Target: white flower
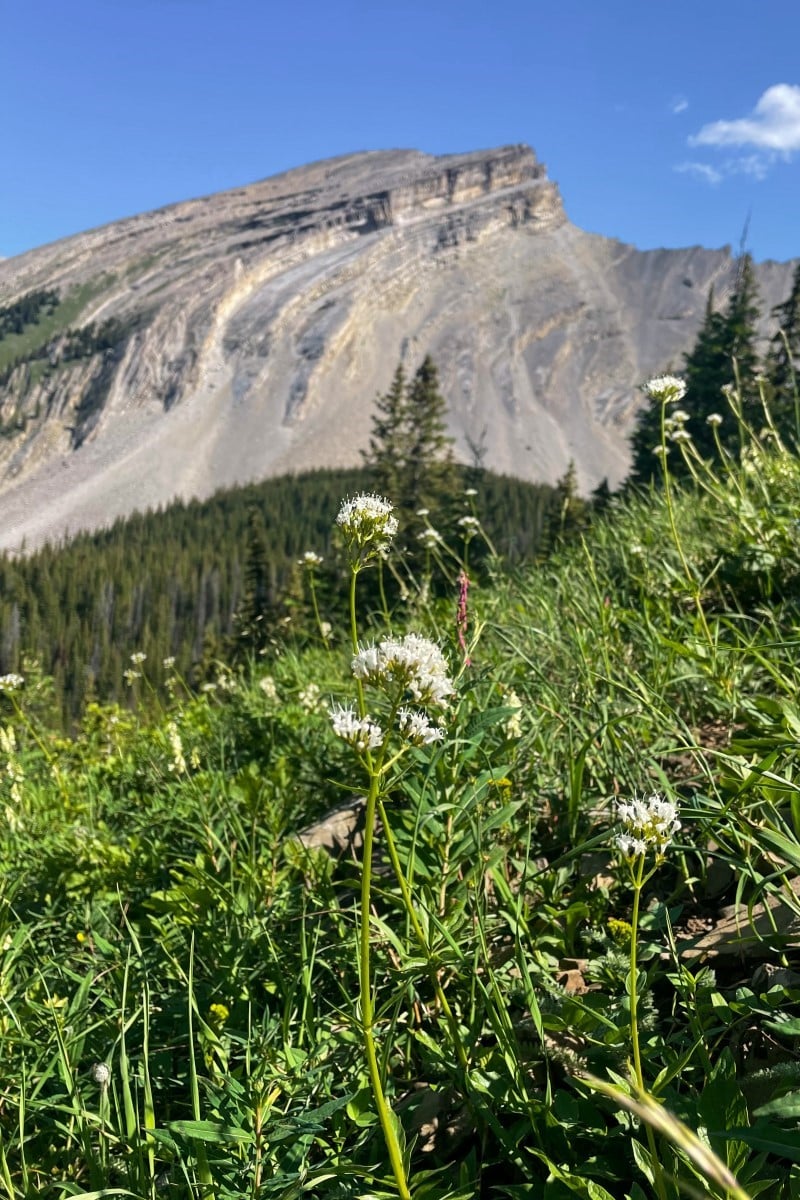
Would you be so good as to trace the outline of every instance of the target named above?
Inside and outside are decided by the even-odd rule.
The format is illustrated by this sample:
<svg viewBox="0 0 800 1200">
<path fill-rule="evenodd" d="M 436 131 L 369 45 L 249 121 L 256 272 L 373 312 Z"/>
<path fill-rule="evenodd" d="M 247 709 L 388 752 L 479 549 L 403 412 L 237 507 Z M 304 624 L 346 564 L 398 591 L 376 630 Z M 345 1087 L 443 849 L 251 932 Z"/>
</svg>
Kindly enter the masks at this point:
<svg viewBox="0 0 800 1200">
<path fill-rule="evenodd" d="M 673 412 L 671 419 L 674 423 L 682 424 L 690 419 L 690 414 L 681 409 Z"/>
<path fill-rule="evenodd" d="M 442 537 L 433 527 L 428 527 L 418 535 L 418 539 L 423 545 L 425 549 L 432 550 L 442 542 Z"/>
<path fill-rule="evenodd" d="M 299 561 L 299 565 L 312 569 L 322 564 L 323 560 L 323 557 L 310 550 L 304 553 L 302 558 Z"/>
<path fill-rule="evenodd" d="M 343 502 L 335 522 L 342 531 L 348 546 L 361 552 L 367 549 L 376 554 L 386 548 L 398 529 L 397 519 L 392 515 L 394 506 L 387 500 L 377 495 L 364 493 Z"/>
<path fill-rule="evenodd" d="M 468 497 L 474 497 L 478 495 L 477 489 L 473 488 L 468 488 L 464 490 L 464 495 Z"/>
<path fill-rule="evenodd" d="M 163 659 L 162 665 L 165 670 L 169 670 L 173 668 L 176 660 L 174 656 L 168 656 Z"/>
<path fill-rule="evenodd" d="M 691 434 L 687 431 L 683 429 L 676 429 L 670 436 L 670 440 L 673 442 L 690 442 L 692 439 Z"/>
<path fill-rule="evenodd" d="M 332 707 L 330 715 L 334 733 L 356 749 L 360 753 L 377 749 L 382 745 L 384 736 L 380 726 L 369 717 L 360 718 L 351 706 L 336 705 Z"/>
<path fill-rule="evenodd" d="M 722 415 L 718 413 L 712 413 L 707 416 L 706 421 L 709 426 L 720 426 L 723 421 Z"/>
<path fill-rule="evenodd" d="M 24 680 L 20 674 L 10 673 L 0 677 L 0 690 L 7 691 L 12 691 L 17 690 L 23 686 Z"/>
<path fill-rule="evenodd" d="M 436 644 L 421 635 L 410 633 L 399 639 L 387 638 L 378 645 L 366 647 L 358 652 L 352 660 L 353 674 L 358 678 L 375 683 L 394 685 L 409 691 L 418 704 L 446 707 L 448 698 L 454 691 L 443 654 Z"/>
<path fill-rule="evenodd" d="M 135 652 L 130 655 L 130 659 L 131 663 L 135 665 L 139 665 L 145 661 L 147 656 L 144 652 Z"/>
<path fill-rule="evenodd" d="M 467 515 L 460 518 L 457 523 L 460 526 L 469 531 L 476 531 L 479 527 L 479 522 L 477 518 L 471 515 Z"/>
<path fill-rule="evenodd" d="M 617 815 L 623 826 L 622 832 L 616 835 L 615 842 L 617 847 L 625 857 L 633 857 L 643 854 L 649 849 L 654 849 L 658 856 L 662 856 L 674 834 L 680 830 L 681 824 L 677 817 L 677 806 L 656 791 L 641 798 L 635 797 L 630 801 L 617 804 Z"/>
<path fill-rule="evenodd" d="M 274 678 L 270 674 L 261 678 L 258 685 L 268 700 L 275 702 L 279 699 Z"/>
<path fill-rule="evenodd" d="M 651 378 L 644 386 L 643 390 L 653 400 L 663 403 L 674 403 L 680 401 L 686 395 L 687 387 L 685 381 L 677 377 L 668 375 Z"/>
<path fill-rule="evenodd" d="M 329 621 L 323 620 L 320 623 L 320 633 L 323 639 L 328 640 L 333 632 L 332 624 Z"/>
<path fill-rule="evenodd" d="M 105 1063 L 99 1062 L 92 1065 L 90 1069 L 90 1074 L 93 1081 L 103 1088 L 108 1086 L 111 1076 L 109 1067 Z"/>
<path fill-rule="evenodd" d="M 309 682 L 298 694 L 298 701 L 303 708 L 310 712 L 316 711 L 320 706 L 320 690 L 318 685 L 314 682 Z"/>
<path fill-rule="evenodd" d="M 416 515 L 420 517 L 426 517 L 430 514 L 430 510 L 424 507 L 417 510 Z"/>
<path fill-rule="evenodd" d="M 401 732 L 412 744 L 418 746 L 429 745 L 442 740 L 444 736 L 442 729 L 433 725 L 425 714 L 402 706 L 398 713 L 398 725 Z"/>
<path fill-rule="evenodd" d="M 131 668 L 127 668 L 123 673 L 123 677 L 125 681 L 129 686 L 133 685 L 134 681 L 141 678 L 141 673 L 136 671 Z"/>
<path fill-rule="evenodd" d="M 185 774 L 187 769 L 181 737 L 177 725 L 174 721 L 169 721 L 167 725 L 167 734 L 172 753 L 172 760 L 168 769 L 177 774 Z"/>
<path fill-rule="evenodd" d="M 658 445 L 653 448 L 653 454 L 659 457 L 665 457 L 669 452 L 669 448 L 662 445 Z"/>
<path fill-rule="evenodd" d="M 515 710 L 510 717 L 506 720 L 505 727 L 506 736 L 510 739 L 518 739 L 522 737 L 522 725 L 521 716 L 524 705 L 517 693 L 513 689 L 509 689 L 504 696 L 504 704 L 509 707 Z"/>
</svg>

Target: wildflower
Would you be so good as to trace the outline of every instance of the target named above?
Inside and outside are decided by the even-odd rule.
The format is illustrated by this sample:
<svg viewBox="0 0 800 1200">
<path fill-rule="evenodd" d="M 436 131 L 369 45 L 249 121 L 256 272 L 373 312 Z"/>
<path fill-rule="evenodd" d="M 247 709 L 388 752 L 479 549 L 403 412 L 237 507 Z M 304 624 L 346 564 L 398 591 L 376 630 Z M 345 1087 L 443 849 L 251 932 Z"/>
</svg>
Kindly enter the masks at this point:
<svg viewBox="0 0 800 1200">
<path fill-rule="evenodd" d="M 176 661 L 174 656 L 168 656 L 163 659 L 162 665 L 165 670 L 171 670 L 174 666 Z"/>
<path fill-rule="evenodd" d="M 387 638 L 376 646 L 369 646 L 359 651 L 352 660 L 352 671 L 357 678 L 380 684 L 395 684 L 410 691 L 417 704 L 447 707 L 447 697 L 454 692 L 445 659 L 439 647 L 421 635 L 410 633 L 399 639 Z"/>
<path fill-rule="evenodd" d="M 169 721 L 167 725 L 167 735 L 172 753 L 172 760 L 168 769 L 178 774 L 182 774 L 186 773 L 187 767 L 183 752 L 182 740 L 177 725 L 174 721 Z"/>
<path fill-rule="evenodd" d="M 311 682 L 298 693 L 298 701 L 303 708 L 310 712 L 317 711 L 320 706 L 320 691 L 319 687 L 316 683 Z"/>
<path fill-rule="evenodd" d="M 417 510 L 416 515 L 422 518 L 429 516 L 430 512 L 431 511 L 427 508 L 424 507 Z"/>
<path fill-rule="evenodd" d="M 335 522 L 341 530 L 349 548 L 361 554 L 365 551 L 375 554 L 386 548 L 398 529 L 397 519 L 392 515 L 393 507 L 389 501 L 376 495 L 363 493 L 343 502 Z"/>
<path fill-rule="evenodd" d="M 428 527 L 418 535 L 418 539 L 426 550 L 432 550 L 442 542 L 442 537 L 433 527 Z"/>
<path fill-rule="evenodd" d="M 203 684 L 200 689 L 201 692 L 209 694 L 215 692 L 217 689 L 217 682 L 210 681 Z"/>
<path fill-rule="evenodd" d="M 320 633 L 325 642 L 329 639 L 333 631 L 332 624 L 328 621 L 324 620 L 320 622 Z"/>
<path fill-rule="evenodd" d="M 691 434 L 687 431 L 683 429 L 677 429 L 670 435 L 670 440 L 673 442 L 691 442 L 692 440 Z"/>
<path fill-rule="evenodd" d="M 351 706 L 336 705 L 331 710 L 331 720 L 334 733 L 356 749 L 360 754 L 378 748 L 382 745 L 384 736 L 380 726 L 369 717 L 360 718 Z"/>
<path fill-rule="evenodd" d="M 718 427 L 722 424 L 723 418 L 721 414 L 715 412 L 708 415 L 706 419 L 707 424 Z"/>
<path fill-rule="evenodd" d="M 463 530 L 466 536 L 471 536 L 478 531 L 480 524 L 477 518 L 471 515 L 467 515 L 460 518 L 457 523 Z"/>
<path fill-rule="evenodd" d="M 229 1018 L 230 1014 L 229 1010 L 225 1004 L 219 1003 L 214 1003 L 209 1006 L 209 1012 L 215 1025 L 220 1026 L 224 1025 Z"/>
<path fill-rule="evenodd" d="M 509 689 L 504 697 L 504 704 L 514 710 L 505 723 L 505 732 L 508 739 L 516 740 L 522 737 L 522 729 L 521 714 L 524 706 L 522 701 L 518 695 L 513 689 Z"/>
<path fill-rule="evenodd" d="M 261 678 L 258 685 L 268 700 L 275 702 L 279 699 L 274 678 L 270 674 Z"/>
<path fill-rule="evenodd" d="M 643 387 L 644 392 L 652 399 L 663 404 L 679 402 L 686 395 L 687 387 L 685 381 L 677 377 L 668 375 L 651 378 Z"/>
<path fill-rule="evenodd" d="M 23 676 L 13 673 L 0 676 L 0 689 L 7 692 L 17 690 L 23 686 L 24 681 Z"/>
<path fill-rule="evenodd" d="M 662 445 L 658 445 L 653 448 L 653 454 L 658 457 L 665 457 L 669 452 L 669 448 Z"/>
<path fill-rule="evenodd" d="M 312 570 L 323 563 L 323 557 L 310 550 L 304 553 L 302 558 L 299 560 L 298 565 L 307 567 Z"/>
<path fill-rule="evenodd" d="M 727 383 L 721 387 L 721 394 L 729 401 L 735 399 L 736 395 L 736 389 L 734 385 L 730 383 Z"/>
<path fill-rule="evenodd" d="M 444 735 L 442 729 L 433 725 L 425 714 L 402 706 L 398 713 L 398 725 L 401 732 L 412 744 L 418 746 L 429 745 L 442 740 Z"/>
<path fill-rule="evenodd" d="M 624 829 L 615 836 L 615 845 L 627 859 L 644 854 L 652 848 L 660 858 L 672 839 L 673 835 L 680 830 L 681 824 L 677 817 L 677 806 L 656 791 L 642 798 L 634 797 L 631 801 L 619 803 L 617 807 L 617 815 Z"/>
<path fill-rule="evenodd" d="M 673 412 L 671 419 L 674 422 L 678 424 L 682 424 L 690 419 L 690 414 L 684 410 L 680 409 Z"/>
<path fill-rule="evenodd" d="M 145 661 L 147 656 L 144 652 L 139 651 L 131 654 L 130 659 L 131 663 L 136 666 L 140 665 Z"/>
<path fill-rule="evenodd" d="M 140 672 L 136 671 L 131 668 L 127 668 L 123 673 L 123 677 L 126 683 L 130 686 L 132 686 L 134 682 L 142 677 Z"/>
<path fill-rule="evenodd" d="M 468 488 L 464 490 L 464 495 L 467 497 L 474 497 L 478 495 L 477 489 L 473 488 Z"/>
<path fill-rule="evenodd" d="M 92 1065 L 90 1069 L 90 1073 L 92 1080 L 102 1088 L 106 1088 L 110 1081 L 111 1075 L 109 1067 L 105 1063 L 99 1062 Z"/>
</svg>

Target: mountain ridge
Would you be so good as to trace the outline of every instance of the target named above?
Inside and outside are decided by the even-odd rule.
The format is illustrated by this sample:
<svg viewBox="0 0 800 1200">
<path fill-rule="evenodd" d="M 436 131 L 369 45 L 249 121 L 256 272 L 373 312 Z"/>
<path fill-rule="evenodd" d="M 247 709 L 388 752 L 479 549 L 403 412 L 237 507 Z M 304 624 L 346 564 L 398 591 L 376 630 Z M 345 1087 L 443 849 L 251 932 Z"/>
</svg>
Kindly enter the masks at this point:
<svg viewBox="0 0 800 1200">
<path fill-rule="evenodd" d="M 486 467 L 549 483 L 574 459 L 583 487 L 625 475 L 628 433 L 638 402 L 636 385 L 653 372 L 676 364 L 696 334 L 711 283 L 722 303 L 736 271 L 729 248 L 642 251 L 570 224 L 558 188 L 529 146 L 511 145 L 493 150 L 435 157 L 418 151 L 369 151 L 321 161 L 240 187 L 129 217 L 0 262 L 0 308 L 44 287 L 59 290 L 55 310 L 9 345 L 0 341 L 0 421 L 0 546 L 34 545 L 80 528 L 95 528 L 126 512 L 289 471 L 356 464 L 369 436 L 372 405 L 402 357 L 411 370 L 426 352 L 438 362 L 459 457 L 481 456 Z M 767 262 L 756 267 L 766 311 L 787 294 L 793 265 Z M 3 364 L 18 343 L 24 353 Z"/>
</svg>

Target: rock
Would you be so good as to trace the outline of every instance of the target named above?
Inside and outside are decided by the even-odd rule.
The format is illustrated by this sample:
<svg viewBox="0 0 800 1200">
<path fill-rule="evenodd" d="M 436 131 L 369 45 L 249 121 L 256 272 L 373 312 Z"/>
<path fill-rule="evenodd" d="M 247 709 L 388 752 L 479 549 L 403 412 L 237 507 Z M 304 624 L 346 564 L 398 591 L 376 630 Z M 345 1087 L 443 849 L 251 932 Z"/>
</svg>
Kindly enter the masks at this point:
<svg viewBox="0 0 800 1200">
<path fill-rule="evenodd" d="M 76 308 L 67 325 L 96 333 L 112 318 L 119 335 L 110 351 L 101 344 L 83 358 L 58 359 L 62 327 L 31 370 L 27 363 L 0 387 L 0 409 L 14 415 L 14 432 L 0 441 L 1 548 L 28 547 L 178 498 L 205 497 L 220 487 L 313 467 L 357 465 L 369 438 L 375 394 L 385 391 L 404 348 L 409 371 L 430 351 L 438 365 L 458 454 L 467 461 L 485 429 L 485 466 L 531 480 L 553 482 L 574 459 L 582 488 L 623 478 L 628 464 L 627 438 L 640 400 L 639 383 L 680 359 L 699 329 L 710 284 L 723 305 L 736 271 L 728 248 L 646 251 L 583 232 L 568 222 L 557 187 L 529 147 L 514 145 L 483 152 L 435 157 L 412 151 L 362 153 L 317 163 L 237 189 L 133 217 L 0 262 L 0 306 L 39 288 L 57 288 Z M 794 265 L 766 263 L 756 269 L 765 313 L 788 293 Z M 66 477 L 51 468 L 67 455 L 71 466 Z"/>
</svg>

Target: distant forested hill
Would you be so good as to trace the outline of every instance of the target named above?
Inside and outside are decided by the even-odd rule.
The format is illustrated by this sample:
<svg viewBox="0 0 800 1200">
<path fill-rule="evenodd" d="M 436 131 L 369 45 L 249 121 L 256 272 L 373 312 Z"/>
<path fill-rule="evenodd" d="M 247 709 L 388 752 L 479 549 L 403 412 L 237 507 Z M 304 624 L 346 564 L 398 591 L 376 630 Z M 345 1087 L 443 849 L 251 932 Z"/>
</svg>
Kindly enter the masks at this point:
<svg viewBox="0 0 800 1200">
<path fill-rule="evenodd" d="M 363 470 L 316 471 L 224 491 L 203 502 L 176 503 L 163 510 L 129 517 L 98 533 L 80 535 L 64 545 L 44 547 L 29 557 L 0 557 L 0 673 L 24 672 L 33 658 L 53 680 L 64 721 L 69 724 L 89 699 L 124 701 L 131 691 L 124 678 L 132 653 L 146 654 L 146 681 L 158 695 L 164 676 L 163 659 L 174 656 L 179 674 L 198 682 L 208 662 L 219 656 L 228 657 L 244 641 L 238 615 L 257 598 L 263 623 L 259 636 L 268 641 L 271 625 L 303 605 L 298 558 L 308 549 L 325 556 L 318 583 L 323 604 L 331 593 L 339 568 L 333 538 L 334 519 L 343 496 L 369 488 L 369 475 Z M 463 468 L 459 492 L 448 501 L 448 513 L 431 514 L 431 522 L 458 542 L 458 518 L 472 504 L 501 556 L 514 563 L 533 556 L 538 552 L 558 494 L 553 489 Z M 477 496 L 467 499 L 463 494 L 465 486 L 475 487 Z M 474 563 L 480 550 L 477 540 L 470 552 Z"/>
</svg>

